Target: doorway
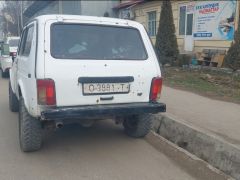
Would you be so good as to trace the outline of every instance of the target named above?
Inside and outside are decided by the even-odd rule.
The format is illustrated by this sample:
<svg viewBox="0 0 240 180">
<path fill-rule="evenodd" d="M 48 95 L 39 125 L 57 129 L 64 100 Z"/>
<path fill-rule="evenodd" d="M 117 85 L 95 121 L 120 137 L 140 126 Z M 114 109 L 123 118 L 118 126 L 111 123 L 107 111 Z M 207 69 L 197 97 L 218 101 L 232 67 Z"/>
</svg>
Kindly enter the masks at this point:
<svg viewBox="0 0 240 180">
<path fill-rule="evenodd" d="M 185 29 L 184 45 L 184 50 L 187 51 L 191 51 L 192 53 L 194 45 L 193 30 L 193 26 L 194 14 L 191 12 L 186 14 Z"/>
</svg>

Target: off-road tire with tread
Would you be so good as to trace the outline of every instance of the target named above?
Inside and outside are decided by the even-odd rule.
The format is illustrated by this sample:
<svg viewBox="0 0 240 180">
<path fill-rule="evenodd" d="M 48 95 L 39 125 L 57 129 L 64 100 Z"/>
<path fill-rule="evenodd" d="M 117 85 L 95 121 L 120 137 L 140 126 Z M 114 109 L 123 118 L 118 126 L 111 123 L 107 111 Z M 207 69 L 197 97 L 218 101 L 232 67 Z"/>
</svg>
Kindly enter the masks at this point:
<svg viewBox="0 0 240 180">
<path fill-rule="evenodd" d="M 29 152 L 36 151 L 40 149 L 42 145 L 42 126 L 40 120 L 37 119 L 30 116 L 25 106 L 23 98 L 21 97 L 19 101 L 19 137 L 21 150 L 24 152 Z"/>
<path fill-rule="evenodd" d="M 123 123 L 124 128 L 127 135 L 131 137 L 138 138 L 146 136 L 150 131 L 152 128 L 153 123 L 154 119 L 152 114 L 140 114 L 142 115 L 137 115 L 126 117 Z"/>
<path fill-rule="evenodd" d="M 19 102 L 16 95 L 14 93 L 12 89 L 10 81 L 9 82 L 9 107 L 12 112 L 18 112 L 19 108 Z"/>
</svg>

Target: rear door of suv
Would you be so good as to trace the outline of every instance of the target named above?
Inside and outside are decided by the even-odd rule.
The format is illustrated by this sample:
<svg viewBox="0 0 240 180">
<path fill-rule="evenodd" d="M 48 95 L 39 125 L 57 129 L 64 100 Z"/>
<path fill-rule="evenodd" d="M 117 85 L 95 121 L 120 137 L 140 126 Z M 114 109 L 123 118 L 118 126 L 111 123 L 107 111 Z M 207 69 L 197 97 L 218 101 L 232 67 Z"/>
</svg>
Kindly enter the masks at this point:
<svg viewBox="0 0 240 180">
<path fill-rule="evenodd" d="M 60 22 L 48 21 L 45 26 L 45 78 L 53 80 L 55 84 L 56 98 L 56 106 L 73 106 L 84 105 L 107 104 L 145 102 L 149 102 L 149 96 L 151 84 L 153 77 L 160 76 L 160 71 L 154 59 L 152 46 L 143 27 L 132 27 L 125 24 L 121 24 L 115 25 L 98 22 L 93 23 L 74 21 L 69 21 Z"/>
</svg>

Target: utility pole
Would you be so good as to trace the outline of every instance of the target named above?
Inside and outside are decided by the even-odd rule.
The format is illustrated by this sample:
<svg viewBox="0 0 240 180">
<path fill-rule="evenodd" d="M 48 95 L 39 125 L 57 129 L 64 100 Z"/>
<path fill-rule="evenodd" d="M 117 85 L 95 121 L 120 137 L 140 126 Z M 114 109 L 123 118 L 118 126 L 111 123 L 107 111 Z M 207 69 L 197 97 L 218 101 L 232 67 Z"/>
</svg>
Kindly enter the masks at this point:
<svg viewBox="0 0 240 180">
<path fill-rule="evenodd" d="M 58 1 L 59 5 L 58 3 L 59 7 L 59 12 L 57 13 L 62 14 L 63 14 L 63 4 L 62 0 L 60 0 Z"/>
<path fill-rule="evenodd" d="M 23 28 L 23 1 L 21 0 L 20 3 L 20 21 L 21 23 L 20 22 L 21 26 L 21 31 Z"/>
<path fill-rule="evenodd" d="M 17 17 L 17 21 L 18 29 L 18 36 L 20 36 L 20 22 L 19 17 Z"/>
</svg>

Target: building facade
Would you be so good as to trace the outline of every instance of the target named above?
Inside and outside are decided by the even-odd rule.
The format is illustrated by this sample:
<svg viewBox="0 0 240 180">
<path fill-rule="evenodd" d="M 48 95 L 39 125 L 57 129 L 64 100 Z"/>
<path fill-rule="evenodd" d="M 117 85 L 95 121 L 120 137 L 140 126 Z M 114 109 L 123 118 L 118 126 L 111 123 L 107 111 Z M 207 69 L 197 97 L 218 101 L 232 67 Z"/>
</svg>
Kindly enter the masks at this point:
<svg viewBox="0 0 240 180">
<path fill-rule="evenodd" d="M 107 14 L 108 16 L 112 17 L 116 17 L 116 15 L 113 9 L 119 2 L 118 0 L 107 0 L 103 1 L 91 0 L 92 1 L 84 0 L 80 0 L 76 1 L 70 0 L 48 0 L 42 1 L 36 0 L 38 1 L 32 1 L 24 11 L 24 15 L 26 19 L 26 21 L 30 19 L 40 15 L 51 14 L 63 14 L 80 15 L 99 16 L 103 16 Z"/>
<path fill-rule="evenodd" d="M 172 7 L 177 39 L 179 47 L 180 52 L 198 52 L 204 49 L 221 49 L 226 50 L 230 47 L 234 37 L 234 29 L 236 31 L 239 14 L 239 1 L 233 0 L 229 0 L 227 1 L 172 1 Z M 162 1 L 140 0 L 133 0 L 131 1 L 122 1 L 122 3 L 116 7 L 118 10 L 118 17 L 131 19 L 139 22 L 143 24 L 148 31 L 149 35 L 155 44 L 157 31 L 159 26 L 159 22 L 161 10 Z M 128 16 L 124 16 L 123 14 L 128 14 Z"/>
</svg>

